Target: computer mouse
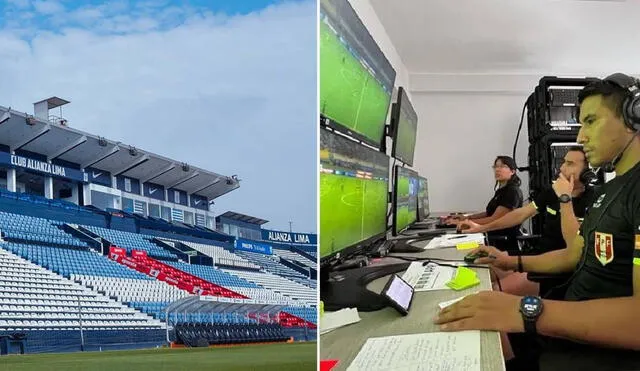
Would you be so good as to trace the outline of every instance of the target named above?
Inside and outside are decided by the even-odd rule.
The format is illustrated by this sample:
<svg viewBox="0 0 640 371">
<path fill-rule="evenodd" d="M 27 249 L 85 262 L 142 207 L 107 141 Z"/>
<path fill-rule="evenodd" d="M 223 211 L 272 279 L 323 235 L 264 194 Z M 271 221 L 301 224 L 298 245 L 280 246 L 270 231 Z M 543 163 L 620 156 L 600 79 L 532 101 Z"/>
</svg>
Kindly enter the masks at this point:
<svg viewBox="0 0 640 371">
<path fill-rule="evenodd" d="M 480 258 L 487 257 L 490 255 L 484 251 L 480 251 L 474 254 L 471 253 L 467 255 L 464 257 L 464 261 L 467 263 L 474 263 L 476 259 Z"/>
</svg>

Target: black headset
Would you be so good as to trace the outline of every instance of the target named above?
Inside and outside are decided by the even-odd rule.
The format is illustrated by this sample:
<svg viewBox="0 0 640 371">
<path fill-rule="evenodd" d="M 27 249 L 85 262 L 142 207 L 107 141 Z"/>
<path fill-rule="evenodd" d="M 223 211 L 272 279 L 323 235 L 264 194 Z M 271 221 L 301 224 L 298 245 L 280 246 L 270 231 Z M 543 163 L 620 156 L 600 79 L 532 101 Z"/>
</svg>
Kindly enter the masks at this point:
<svg viewBox="0 0 640 371">
<path fill-rule="evenodd" d="M 596 183 L 598 179 L 597 173 L 593 169 L 588 166 L 588 163 L 585 156 L 584 163 L 585 161 L 585 167 L 579 175 L 578 179 L 583 186 L 588 187 Z M 556 178 L 560 176 L 560 171 L 558 170 L 556 174 Z M 584 152 L 582 152 L 582 153 L 584 157 Z"/>
<path fill-rule="evenodd" d="M 591 185 L 596 182 L 597 178 L 597 174 L 588 166 L 586 159 L 585 160 L 585 167 L 580 174 L 579 179 L 582 184 L 586 187 L 590 186 Z"/>
<path fill-rule="evenodd" d="M 626 92 L 626 97 L 623 102 L 622 108 L 622 112 L 625 125 L 636 132 L 640 131 L 640 81 L 633 77 L 620 73 L 615 73 L 605 78 L 604 81 L 611 83 L 625 90 Z"/>
</svg>

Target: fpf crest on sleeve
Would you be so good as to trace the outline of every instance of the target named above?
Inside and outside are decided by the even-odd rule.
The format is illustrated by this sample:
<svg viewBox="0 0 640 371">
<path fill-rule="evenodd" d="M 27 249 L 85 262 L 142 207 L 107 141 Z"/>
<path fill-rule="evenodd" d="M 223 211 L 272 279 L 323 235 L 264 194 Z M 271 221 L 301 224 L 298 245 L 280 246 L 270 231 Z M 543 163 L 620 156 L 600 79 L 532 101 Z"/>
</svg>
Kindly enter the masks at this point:
<svg viewBox="0 0 640 371">
<path fill-rule="evenodd" d="M 595 232 L 595 239 L 594 248 L 595 256 L 602 265 L 605 266 L 612 261 L 614 257 L 613 236 L 612 234 L 605 233 L 599 232 Z"/>
</svg>

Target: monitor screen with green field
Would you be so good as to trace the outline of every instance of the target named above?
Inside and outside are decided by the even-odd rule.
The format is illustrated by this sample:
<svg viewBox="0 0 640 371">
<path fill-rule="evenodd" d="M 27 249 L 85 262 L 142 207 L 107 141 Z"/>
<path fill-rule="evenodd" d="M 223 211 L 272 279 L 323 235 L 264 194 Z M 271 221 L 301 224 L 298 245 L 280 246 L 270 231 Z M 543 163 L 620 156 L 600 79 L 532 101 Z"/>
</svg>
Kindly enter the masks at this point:
<svg viewBox="0 0 640 371">
<path fill-rule="evenodd" d="M 418 221 L 423 221 L 428 217 L 430 213 L 428 191 L 428 183 L 426 178 L 419 176 L 418 179 L 418 196 L 417 200 L 418 206 Z"/>
<path fill-rule="evenodd" d="M 392 156 L 408 166 L 412 166 L 413 164 L 416 141 L 418 118 L 414 109 L 404 88 L 400 87 L 398 91 L 398 96 L 397 101 L 393 106 L 391 119 L 393 131 L 393 139 Z"/>
<path fill-rule="evenodd" d="M 380 149 L 385 132 L 385 126 L 396 74 L 392 66 L 369 33 L 347 0 L 321 0 L 320 13 L 320 113 L 327 125 L 369 144 Z"/>
<path fill-rule="evenodd" d="M 409 226 L 416 222 L 417 216 L 418 174 L 412 170 L 400 166 L 396 166 L 394 179 L 393 222 L 393 234 L 397 235 L 403 231 Z"/>
<path fill-rule="evenodd" d="M 387 224 L 389 157 L 383 153 L 367 147 L 341 135 L 322 128 L 320 142 L 320 259 L 336 257 L 339 252 L 343 257 L 353 252 L 366 248 L 369 244 L 386 235 Z"/>
</svg>

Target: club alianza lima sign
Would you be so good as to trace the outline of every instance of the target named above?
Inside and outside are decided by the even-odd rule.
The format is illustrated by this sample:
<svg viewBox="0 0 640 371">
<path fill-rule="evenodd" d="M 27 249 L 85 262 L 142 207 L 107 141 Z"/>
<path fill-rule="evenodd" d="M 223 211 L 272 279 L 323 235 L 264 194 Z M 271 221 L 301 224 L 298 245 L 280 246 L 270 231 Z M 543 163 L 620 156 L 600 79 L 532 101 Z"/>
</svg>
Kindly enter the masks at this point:
<svg viewBox="0 0 640 371">
<path fill-rule="evenodd" d="M 86 173 L 80 170 L 33 159 L 17 155 L 13 155 L 5 152 L 0 152 L 0 165 L 7 165 L 14 168 L 20 168 L 52 176 L 66 178 L 82 182 L 88 182 L 88 177 Z"/>
<path fill-rule="evenodd" d="M 66 177 L 65 168 L 61 166 L 48 163 L 15 155 L 11 155 L 11 165 L 45 173 L 56 176 Z"/>
<path fill-rule="evenodd" d="M 317 244 L 317 236 L 313 234 L 299 233 L 293 233 L 281 231 L 269 230 L 262 230 L 262 236 L 263 240 L 267 241 L 284 243 L 301 244 L 312 245 Z"/>
</svg>

